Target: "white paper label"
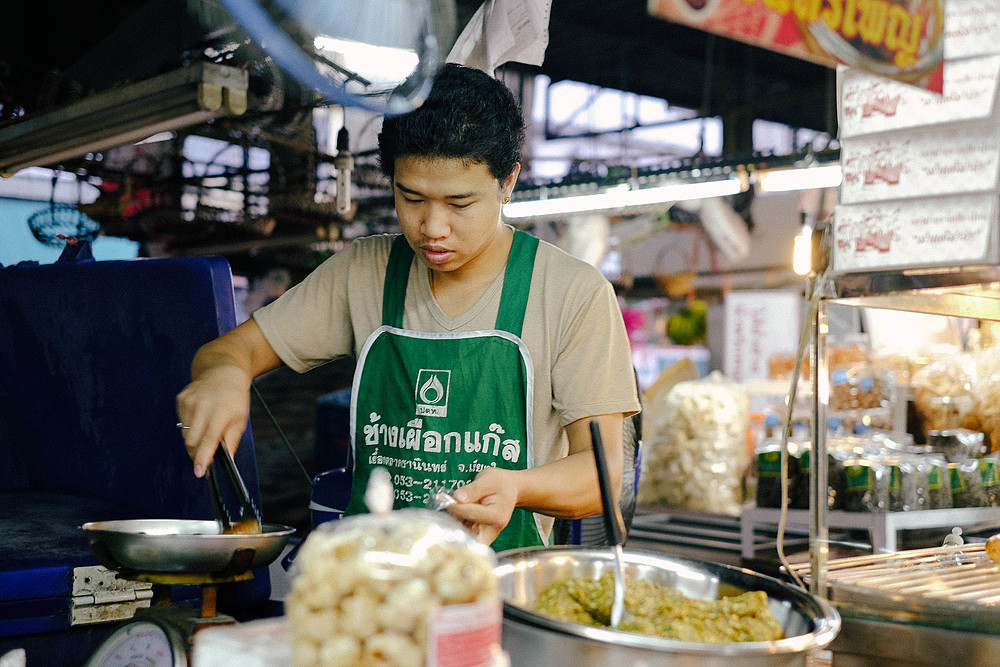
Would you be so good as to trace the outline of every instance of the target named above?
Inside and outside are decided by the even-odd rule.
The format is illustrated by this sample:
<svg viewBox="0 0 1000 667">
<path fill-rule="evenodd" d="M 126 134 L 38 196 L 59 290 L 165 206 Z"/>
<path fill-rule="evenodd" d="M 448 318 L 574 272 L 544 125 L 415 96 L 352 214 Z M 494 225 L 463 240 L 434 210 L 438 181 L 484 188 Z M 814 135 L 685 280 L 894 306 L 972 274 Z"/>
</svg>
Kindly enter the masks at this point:
<svg viewBox="0 0 1000 667">
<path fill-rule="evenodd" d="M 446 605 L 436 609 L 429 625 L 427 643 L 427 667 L 488 667 L 500 647 L 502 623 L 502 602 L 498 600 L 456 605 Z"/>
<path fill-rule="evenodd" d="M 833 236 L 833 270 L 838 273 L 948 265 L 959 265 L 997 260 L 988 256 L 995 244 L 991 242 L 996 234 L 998 197 L 995 193 L 838 206 L 835 212 Z"/>
<path fill-rule="evenodd" d="M 996 189 L 1000 156 L 1000 123 L 989 121 L 984 123 L 967 123 L 920 128 L 911 131 L 843 139 L 841 159 L 844 175 L 841 191 L 841 201 L 845 204 L 926 196 L 978 192 Z"/>
<path fill-rule="evenodd" d="M 842 97 L 841 106 L 840 131 L 842 138 L 898 129 L 931 125 L 935 123 L 987 119 L 996 113 L 997 90 L 1000 79 L 1000 55 L 944 63 L 944 94 L 939 94 L 920 89 L 914 86 L 851 68 L 840 68 Z"/>
<path fill-rule="evenodd" d="M 946 0 L 944 4 L 945 8 L 944 37 L 944 57 L 946 61 L 966 57 L 1000 53 L 1000 0 Z"/>
</svg>

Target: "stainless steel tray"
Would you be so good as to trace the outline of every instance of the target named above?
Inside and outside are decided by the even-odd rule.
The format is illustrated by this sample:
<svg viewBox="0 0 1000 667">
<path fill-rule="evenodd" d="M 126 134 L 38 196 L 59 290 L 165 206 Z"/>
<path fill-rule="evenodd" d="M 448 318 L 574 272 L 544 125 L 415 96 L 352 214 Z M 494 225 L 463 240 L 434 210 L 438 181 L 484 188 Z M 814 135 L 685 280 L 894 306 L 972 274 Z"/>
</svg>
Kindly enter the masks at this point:
<svg viewBox="0 0 1000 667">
<path fill-rule="evenodd" d="M 910 550 L 893 553 L 851 557 L 829 561 L 826 578 L 827 596 L 845 616 L 894 622 L 914 623 L 939 628 L 1000 635 L 1000 565 L 987 558 L 984 542 L 963 545 Z M 805 578 L 809 579 L 811 568 L 806 564 L 796 564 L 792 568 Z"/>
<path fill-rule="evenodd" d="M 213 521 L 160 519 L 89 522 L 79 527 L 87 533 L 92 547 L 101 563 L 110 569 L 154 573 L 224 573 L 234 575 L 268 565 L 278 557 L 294 531 L 292 527 L 275 524 L 264 524 L 260 534 L 220 534 L 219 524 Z"/>
</svg>

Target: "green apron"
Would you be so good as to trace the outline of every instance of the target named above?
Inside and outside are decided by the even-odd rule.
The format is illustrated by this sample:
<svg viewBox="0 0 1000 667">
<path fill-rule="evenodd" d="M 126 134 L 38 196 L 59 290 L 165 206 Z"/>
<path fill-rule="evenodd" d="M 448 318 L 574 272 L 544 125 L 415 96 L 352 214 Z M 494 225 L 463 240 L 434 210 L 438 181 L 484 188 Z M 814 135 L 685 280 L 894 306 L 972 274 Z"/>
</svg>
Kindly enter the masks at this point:
<svg viewBox="0 0 1000 667">
<path fill-rule="evenodd" d="M 520 338 L 538 239 L 516 230 L 506 268 L 497 321 L 493 330 L 449 333 L 418 332 L 402 329 L 405 294 L 414 253 L 402 235 L 395 239 L 389 257 L 383 295 L 383 324 L 368 337 L 358 360 L 352 388 L 351 419 L 352 456 L 354 465 L 352 494 L 345 515 L 367 512 L 364 495 L 372 468 L 385 467 L 391 474 L 395 495 L 394 508 L 427 507 L 434 491 L 443 488 L 449 492 L 472 480 L 479 471 L 492 466 L 519 471 L 533 466 L 532 421 L 533 369 L 528 350 Z M 491 545 L 497 551 L 518 547 L 543 545 L 538 519 L 529 511 L 515 508 L 510 522 Z"/>
</svg>

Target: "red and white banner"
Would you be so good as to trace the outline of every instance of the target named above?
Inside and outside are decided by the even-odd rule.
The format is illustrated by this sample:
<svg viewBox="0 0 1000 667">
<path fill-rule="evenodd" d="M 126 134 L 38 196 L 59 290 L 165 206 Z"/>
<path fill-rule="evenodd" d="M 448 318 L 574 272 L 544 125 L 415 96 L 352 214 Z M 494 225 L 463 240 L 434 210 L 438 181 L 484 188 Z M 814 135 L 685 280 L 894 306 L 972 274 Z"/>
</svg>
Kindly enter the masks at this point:
<svg viewBox="0 0 1000 667">
<path fill-rule="evenodd" d="M 651 15 L 830 67 L 840 63 L 915 85 L 938 93 L 942 92 L 942 69 L 944 45 L 944 0 L 648 0 L 648 10 Z"/>
</svg>

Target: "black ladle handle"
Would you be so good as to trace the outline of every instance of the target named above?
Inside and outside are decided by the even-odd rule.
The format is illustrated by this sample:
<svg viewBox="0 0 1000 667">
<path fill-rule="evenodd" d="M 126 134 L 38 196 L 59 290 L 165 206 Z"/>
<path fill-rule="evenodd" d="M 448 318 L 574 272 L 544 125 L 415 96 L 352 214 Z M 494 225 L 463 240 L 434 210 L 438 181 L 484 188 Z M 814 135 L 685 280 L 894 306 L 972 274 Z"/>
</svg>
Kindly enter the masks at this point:
<svg viewBox="0 0 1000 667">
<path fill-rule="evenodd" d="M 611 545 L 621 545 L 624 541 L 620 510 L 614 502 L 603 443 L 599 428 L 598 420 L 592 420 L 589 424 L 601 496 L 605 526 L 607 537 Z"/>
</svg>

